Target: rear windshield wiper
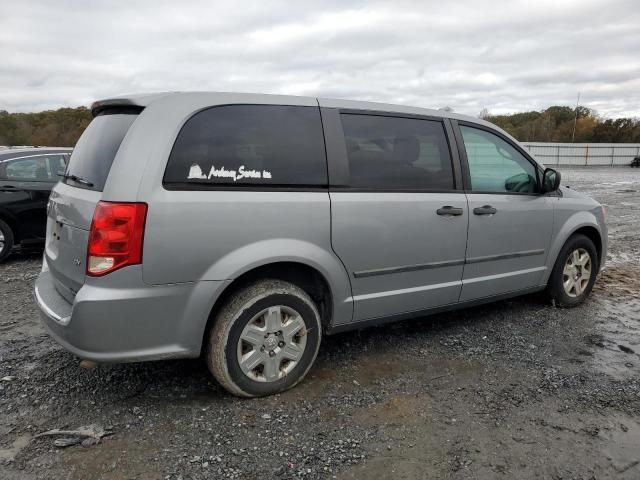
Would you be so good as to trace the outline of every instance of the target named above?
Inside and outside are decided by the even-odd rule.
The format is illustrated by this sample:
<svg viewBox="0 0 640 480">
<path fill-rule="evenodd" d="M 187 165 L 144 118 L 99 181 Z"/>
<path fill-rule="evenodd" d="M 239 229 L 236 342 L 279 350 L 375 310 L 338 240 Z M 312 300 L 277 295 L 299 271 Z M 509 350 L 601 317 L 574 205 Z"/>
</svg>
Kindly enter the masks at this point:
<svg viewBox="0 0 640 480">
<path fill-rule="evenodd" d="M 74 181 L 74 182 L 82 184 L 89 187 L 93 187 L 94 185 L 93 183 L 81 177 L 72 174 L 68 174 L 64 173 L 62 174 L 57 174 L 61 177 L 66 180 L 68 179 Z"/>
</svg>

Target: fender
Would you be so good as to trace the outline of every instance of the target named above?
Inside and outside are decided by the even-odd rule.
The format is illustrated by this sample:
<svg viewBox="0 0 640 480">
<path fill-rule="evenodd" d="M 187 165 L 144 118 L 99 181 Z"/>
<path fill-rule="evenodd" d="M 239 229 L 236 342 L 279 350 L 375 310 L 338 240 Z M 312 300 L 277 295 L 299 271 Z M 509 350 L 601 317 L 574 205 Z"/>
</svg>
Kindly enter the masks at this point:
<svg viewBox="0 0 640 480">
<path fill-rule="evenodd" d="M 322 274 L 327 282 L 331 291 L 333 299 L 332 325 L 347 323 L 351 321 L 353 313 L 353 306 L 350 280 L 343 265 L 334 253 L 315 244 L 295 239 L 282 238 L 264 240 L 248 244 L 230 252 L 216 261 L 204 274 L 201 280 L 233 280 L 255 268 L 278 262 L 293 262 L 303 264 L 313 268 Z"/>
<path fill-rule="evenodd" d="M 606 235 L 604 235 L 594 211 L 576 211 L 566 219 L 554 226 L 553 242 L 550 247 L 547 259 L 547 268 L 543 277 L 543 284 L 547 283 L 552 270 L 560 251 L 570 236 L 582 227 L 594 227 L 598 232 L 602 242 L 604 257 L 606 254 Z M 602 264 L 604 259 L 600 259 Z M 556 215 L 556 221 L 558 220 Z"/>
</svg>

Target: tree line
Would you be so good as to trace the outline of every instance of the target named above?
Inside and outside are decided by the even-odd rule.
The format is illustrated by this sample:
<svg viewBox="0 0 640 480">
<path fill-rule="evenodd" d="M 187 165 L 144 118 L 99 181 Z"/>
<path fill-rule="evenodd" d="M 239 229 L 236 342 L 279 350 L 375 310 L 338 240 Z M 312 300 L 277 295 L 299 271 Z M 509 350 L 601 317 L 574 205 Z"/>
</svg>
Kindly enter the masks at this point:
<svg viewBox="0 0 640 480">
<path fill-rule="evenodd" d="M 628 118 L 606 119 L 599 116 L 594 110 L 580 106 L 576 108 L 565 106 L 552 106 L 544 110 L 502 115 L 491 115 L 486 109 L 480 112 L 480 117 L 502 128 L 520 141 L 533 142 L 559 142 L 624 143 L 640 143 L 640 118 Z"/>
<path fill-rule="evenodd" d="M 11 146 L 21 145 L 42 146 L 73 147 L 84 130 L 88 125 L 92 118 L 90 110 L 84 106 L 76 108 L 64 108 L 34 113 L 10 113 L 6 111 L 0 110 L 0 145 Z"/>
<path fill-rule="evenodd" d="M 640 143 L 640 118 L 603 119 L 593 110 L 585 107 L 551 106 L 545 110 L 501 115 L 492 115 L 485 109 L 480 113 L 480 117 L 499 126 L 521 141 L 558 142 L 573 142 Z M 91 120 L 91 111 L 85 107 L 77 107 L 46 111 L 35 113 L 10 113 L 0 109 L 0 145 L 14 146 L 19 145 L 72 147 Z"/>
</svg>

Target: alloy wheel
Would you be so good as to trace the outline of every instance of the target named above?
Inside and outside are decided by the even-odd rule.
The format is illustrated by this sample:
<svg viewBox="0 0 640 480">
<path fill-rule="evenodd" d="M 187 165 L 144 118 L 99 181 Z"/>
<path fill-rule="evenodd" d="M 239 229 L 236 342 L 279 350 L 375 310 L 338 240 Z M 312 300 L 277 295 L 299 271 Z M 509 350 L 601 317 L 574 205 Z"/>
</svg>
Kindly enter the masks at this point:
<svg viewBox="0 0 640 480">
<path fill-rule="evenodd" d="M 566 294 L 570 297 L 575 298 L 581 295 L 586 290 L 590 280 L 592 271 L 592 262 L 591 257 L 585 248 L 578 248 L 571 253 L 568 257 L 563 270 L 563 286 Z"/>
</svg>

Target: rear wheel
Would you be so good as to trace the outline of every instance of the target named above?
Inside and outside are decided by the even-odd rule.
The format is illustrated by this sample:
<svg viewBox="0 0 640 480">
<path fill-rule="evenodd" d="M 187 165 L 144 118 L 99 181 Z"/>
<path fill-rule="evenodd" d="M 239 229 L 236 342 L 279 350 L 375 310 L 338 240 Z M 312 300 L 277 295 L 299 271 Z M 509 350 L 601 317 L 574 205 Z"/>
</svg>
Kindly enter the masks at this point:
<svg viewBox="0 0 640 480">
<path fill-rule="evenodd" d="M 2 220 L 0 220 L 0 262 L 4 261 L 10 254 L 14 244 L 14 236 L 13 232 L 8 224 Z"/>
<path fill-rule="evenodd" d="M 572 307 L 581 304 L 590 293 L 594 285 L 599 266 L 599 261 L 596 249 L 592 241 L 584 235 L 578 234 L 569 238 L 558 256 L 550 277 L 547 291 L 552 300 L 560 307 Z"/>
<path fill-rule="evenodd" d="M 305 291 L 293 284 L 278 280 L 262 280 L 242 288 L 222 307 L 209 334 L 206 358 L 209 369 L 220 384 L 233 394 L 246 397 L 263 396 L 281 392 L 296 385 L 306 374 L 315 360 L 321 340 L 321 322 L 317 306 Z"/>
</svg>

